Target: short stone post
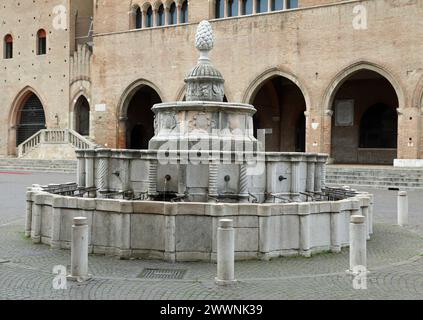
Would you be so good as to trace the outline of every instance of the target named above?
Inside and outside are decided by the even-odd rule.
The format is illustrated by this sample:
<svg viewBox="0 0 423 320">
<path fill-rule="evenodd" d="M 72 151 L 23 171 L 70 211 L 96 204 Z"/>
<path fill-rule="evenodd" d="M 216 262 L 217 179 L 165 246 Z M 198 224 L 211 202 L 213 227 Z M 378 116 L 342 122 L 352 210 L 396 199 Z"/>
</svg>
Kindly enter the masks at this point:
<svg viewBox="0 0 423 320">
<path fill-rule="evenodd" d="M 234 273 L 235 249 L 235 232 L 233 226 L 233 220 L 229 219 L 222 219 L 219 221 L 219 225 L 217 233 L 217 276 L 215 280 L 217 285 L 228 285 L 232 284 L 236 282 Z"/>
<path fill-rule="evenodd" d="M 29 238 L 31 236 L 32 222 L 32 215 L 33 201 L 32 199 L 33 193 L 31 188 L 28 189 L 26 196 L 26 213 L 25 232 L 25 237 Z"/>
<path fill-rule="evenodd" d="M 402 226 L 406 226 L 408 223 L 408 196 L 406 191 L 399 191 L 398 194 L 398 199 L 397 203 L 398 203 L 397 207 L 398 211 L 398 225 Z"/>
<path fill-rule="evenodd" d="M 72 233 L 71 252 L 71 273 L 68 279 L 74 281 L 82 282 L 90 279 L 90 275 L 88 273 L 88 227 L 87 218 L 83 217 L 77 217 L 73 219 Z"/>
<path fill-rule="evenodd" d="M 358 266 L 367 267 L 367 260 L 366 235 L 366 230 L 365 217 L 360 215 L 352 215 L 350 221 L 350 272 L 355 272 Z"/>
</svg>

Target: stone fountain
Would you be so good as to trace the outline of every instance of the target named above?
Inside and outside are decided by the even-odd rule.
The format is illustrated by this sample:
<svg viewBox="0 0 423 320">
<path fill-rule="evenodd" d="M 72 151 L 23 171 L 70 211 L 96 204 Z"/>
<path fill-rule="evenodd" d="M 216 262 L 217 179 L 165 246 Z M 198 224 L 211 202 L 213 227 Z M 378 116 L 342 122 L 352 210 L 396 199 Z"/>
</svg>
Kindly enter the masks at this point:
<svg viewBox="0 0 423 320">
<path fill-rule="evenodd" d="M 372 196 L 365 193 L 350 194 L 332 201 L 324 196 L 326 155 L 314 153 L 293 153 L 265 152 L 265 132 L 259 130 L 259 140 L 253 136 L 253 116 L 256 111 L 252 105 L 237 103 L 224 103 L 224 80 L 222 75 L 212 64 L 208 56 L 214 45 L 212 27 L 206 20 L 199 24 L 195 45 L 200 53 L 200 59 L 185 80 L 187 86 L 186 101 L 156 104 L 153 108 L 155 133 L 149 144 L 149 150 L 121 150 L 101 149 L 77 151 L 78 163 L 77 183 L 75 189 L 46 186 L 35 186 L 28 191 L 26 234 L 36 242 L 45 243 L 57 248 L 69 248 L 72 219 L 77 216 L 87 216 L 90 229 L 90 252 L 116 255 L 122 258 L 135 257 L 173 261 L 214 261 L 216 257 L 216 236 L 218 220 L 224 217 L 233 219 L 236 232 L 235 259 L 262 259 L 297 254 L 308 256 L 315 252 L 330 250 L 338 253 L 349 241 L 348 230 L 350 215 L 361 214 L 366 217 L 367 235 L 372 234 Z"/>
</svg>

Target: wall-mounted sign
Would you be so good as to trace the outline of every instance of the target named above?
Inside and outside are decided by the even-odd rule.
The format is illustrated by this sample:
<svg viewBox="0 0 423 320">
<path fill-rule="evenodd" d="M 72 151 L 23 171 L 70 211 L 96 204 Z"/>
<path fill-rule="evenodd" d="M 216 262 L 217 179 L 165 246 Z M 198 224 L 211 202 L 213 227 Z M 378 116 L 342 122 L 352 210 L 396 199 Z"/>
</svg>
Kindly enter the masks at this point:
<svg viewBox="0 0 423 320">
<path fill-rule="evenodd" d="M 350 99 L 346 99 L 344 100 L 339 100 L 335 101 L 335 125 L 338 126 L 353 126 L 354 124 L 354 100 Z"/>
<path fill-rule="evenodd" d="M 106 110 L 106 104 L 96 104 L 95 107 L 95 111 L 98 112 L 105 112 Z"/>
</svg>

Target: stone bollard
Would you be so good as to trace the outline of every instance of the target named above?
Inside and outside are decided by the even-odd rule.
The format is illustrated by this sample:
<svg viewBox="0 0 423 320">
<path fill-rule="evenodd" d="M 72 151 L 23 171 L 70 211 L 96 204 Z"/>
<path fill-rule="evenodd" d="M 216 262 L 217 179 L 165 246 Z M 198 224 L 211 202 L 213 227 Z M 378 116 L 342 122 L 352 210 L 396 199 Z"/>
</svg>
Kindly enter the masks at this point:
<svg viewBox="0 0 423 320">
<path fill-rule="evenodd" d="M 88 227 L 87 218 L 83 217 L 77 217 L 73 219 L 72 233 L 71 254 L 71 273 L 68 277 L 69 280 L 74 281 L 82 282 L 90 279 L 91 277 L 88 273 Z"/>
<path fill-rule="evenodd" d="M 398 194 L 397 208 L 398 210 L 398 225 L 402 226 L 406 226 L 408 223 L 408 196 L 406 191 L 399 191 Z"/>
<path fill-rule="evenodd" d="M 234 264 L 235 256 L 234 258 L 235 248 L 235 232 L 233 226 L 233 220 L 229 219 L 223 219 L 219 221 L 219 225 L 217 233 L 217 276 L 215 280 L 217 285 L 228 285 L 236 283 L 234 272 Z"/>
<path fill-rule="evenodd" d="M 367 255 L 366 230 L 365 217 L 360 215 L 352 215 L 350 222 L 350 267 L 349 271 L 354 273 L 358 266 L 367 267 Z"/>
</svg>

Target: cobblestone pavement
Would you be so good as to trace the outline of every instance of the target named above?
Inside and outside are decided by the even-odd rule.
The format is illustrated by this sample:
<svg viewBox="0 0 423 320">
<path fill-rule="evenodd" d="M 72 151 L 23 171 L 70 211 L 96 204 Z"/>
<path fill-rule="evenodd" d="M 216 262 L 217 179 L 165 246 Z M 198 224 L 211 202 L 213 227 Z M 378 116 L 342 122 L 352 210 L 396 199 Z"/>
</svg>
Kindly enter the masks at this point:
<svg viewBox="0 0 423 320">
<path fill-rule="evenodd" d="M 239 281 L 236 285 L 225 288 L 215 286 L 213 281 L 217 265 L 208 263 L 179 263 L 173 264 L 156 261 L 134 260 L 119 260 L 115 258 L 94 255 L 90 257 L 90 270 L 94 279 L 82 284 L 68 282 L 68 290 L 52 290 L 53 277 L 52 268 L 56 265 L 68 266 L 70 262 L 70 252 L 63 250 L 52 250 L 46 245 L 35 245 L 23 236 L 25 187 L 33 183 L 62 182 L 72 181 L 73 176 L 54 174 L 10 175 L 0 174 L 0 289 L 0 299 L 202 299 L 220 300 L 231 299 L 423 299 L 423 211 L 423 192 L 410 192 L 410 221 L 412 226 L 406 229 L 395 226 L 396 193 L 391 191 L 374 190 L 376 201 L 374 235 L 368 243 L 368 263 L 370 271 L 367 281 L 368 290 L 354 290 L 352 284 L 352 277 L 344 272 L 348 267 L 348 249 L 343 250 L 340 254 L 320 254 L 310 258 L 296 257 L 275 259 L 269 262 L 257 261 L 236 262 L 236 276 Z M 182 280 L 165 280 L 143 279 L 138 277 L 145 268 L 177 269 L 187 270 Z"/>
</svg>

